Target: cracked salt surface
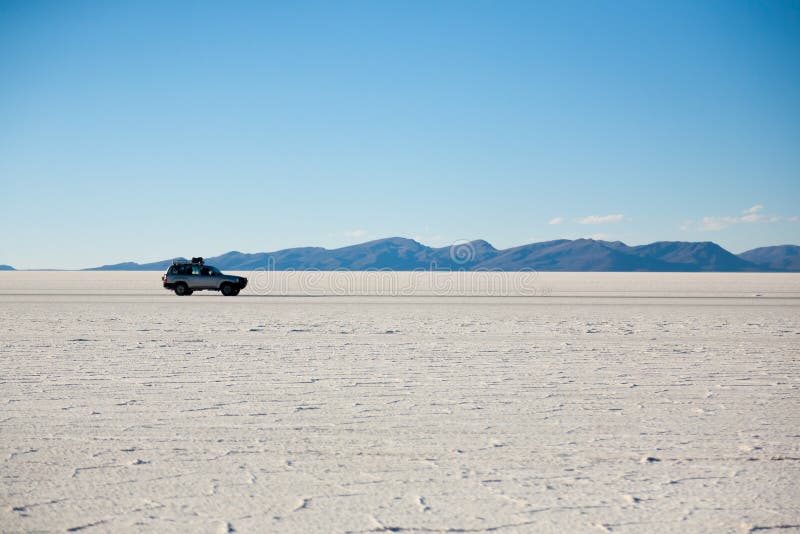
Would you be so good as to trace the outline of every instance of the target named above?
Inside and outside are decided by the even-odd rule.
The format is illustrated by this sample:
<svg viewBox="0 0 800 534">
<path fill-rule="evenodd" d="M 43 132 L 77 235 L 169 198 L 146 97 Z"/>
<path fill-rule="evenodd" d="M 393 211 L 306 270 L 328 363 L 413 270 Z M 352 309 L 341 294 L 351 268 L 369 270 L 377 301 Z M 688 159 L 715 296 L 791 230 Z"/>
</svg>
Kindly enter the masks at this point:
<svg viewBox="0 0 800 534">
<path fill-rule="evenodd" d="M 710 532 L 799 531 L 800 526 L 800 275 L 748 275 L 539 274 L 551 297 L 276 297 L 244 292 L 237 299 L 201 294 L 179 298 L 158 289 L 155 273 L 1 273 L 0 290 L 0 531 L 82 532 Z"/>
</svg>

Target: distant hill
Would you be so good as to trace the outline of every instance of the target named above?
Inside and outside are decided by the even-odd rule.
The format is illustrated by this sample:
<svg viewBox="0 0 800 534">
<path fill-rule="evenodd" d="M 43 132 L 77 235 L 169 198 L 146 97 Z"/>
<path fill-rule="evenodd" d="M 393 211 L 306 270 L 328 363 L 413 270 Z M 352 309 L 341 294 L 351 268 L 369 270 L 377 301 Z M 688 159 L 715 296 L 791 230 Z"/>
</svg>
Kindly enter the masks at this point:
<svg viewBox="0 0 800 534">
<path fill-rule="evenodd" d="M 633 254 L 646 259 L 655 259 L 664 262 L 675 270 L 688 271 L 736 272 L 760 270 L 764 269 L 755 269 L 753 264 L 731 253 L 713 242 L 657 242 L 651 244 L 632 247 Z"/>
<path fill-rule="evenodd" d="M 15 270 L 13 266 L 0 264 L 0 271 L 13 271 Z"/>
<path fill-rule="evenodd" d="M 739 254 L 739 258 L 764 268 L 779 270 L 794 271 L 800 271 L 800 246 L 792 245 L 779 245 L 753 249 Z"/>
<path fill-rule="evenodd" d="M 658 271 L 671 270 L 667 264 L 656 259 L 647 260 L 630 253 L 630 248 L 621 243 L 600 241 L 588 239 L 561 240 L 525 245 L 501 251 L 492 258 L 478 265 L 482 268 L 501 270 L 516 270 L 533 269 L 539 271 L 641 271 L 654 270 Z"/>
<path fill-rule="evenodd" d="M 618 241 L 612 242 L 592 239 L 558 240 L 530 244 L 499 251 L 486 241 L 478 240 L 437 248 L 426 246 L 412 239 L 393 237 L 335 249 L 316 247 L 291 248 L 273 252 L 247 253 L 232 251 L 219 256 L 206 258 L 207 263 L 224 270 L 368 270 L 482 270 L 515 271 L 525 270 L 552 271 L 745 272 L 800 270 L 797 251 L 800 247 L 789 246 L 756 249 L 736 256 L 713 242 L 660 242 L 632 247 Z M 165 271 L 173 259 L 143 264 L 129 262 L 98 267 L 89 270 L 120 270 Z"/>
<path fill-rule="evenodd" d="M 156 262 L 141 264 L 134 262 L 126 262 L 117 264 L 105 265 L 98 267 L 82 269 L 86 271 L 164 271 L 175 261 L 171 259 Z M 174 258 L 177 260 L 182 260 L 185 258 Z"/>
</svg>

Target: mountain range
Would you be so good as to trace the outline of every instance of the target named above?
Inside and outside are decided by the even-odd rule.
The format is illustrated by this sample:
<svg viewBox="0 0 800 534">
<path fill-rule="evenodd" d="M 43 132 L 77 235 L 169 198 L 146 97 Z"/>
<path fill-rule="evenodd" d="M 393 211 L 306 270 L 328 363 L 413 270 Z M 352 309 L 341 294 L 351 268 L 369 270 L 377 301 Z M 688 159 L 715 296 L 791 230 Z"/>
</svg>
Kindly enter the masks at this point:
<svg viewBox="0 0 800 534">
<path fill-rule="evenodd" d="M 781 246 L 764 247 L 753 249 L 745 252 L 739 255 L 744 260 L 773 269 L 788 271 L 800 271 L 800 247 L 792 245 L 779 245 Z"/>
<path fill-rule="evenodd" d="M 800 272 L 800 246 L 786 245 L 758 248 L 736 255 L 712 242 L 658 242 L 637 246 L 629 246 L 621 242 L 587 239 L 546 241 L 500 250 L 483 240 L 459 243 L 446 247 L 428 247 L 412 239 L 393 237 L 335 249 L 316 247 L 291 248 L 273 252 L 245 253 L 234 251 L 206 259 L 206 263 L 224 270 L 238 270 L 245 271 L 262 269 L 277 270 L 470 270 L 518 271 L 525 270 L 550 271 L 591 271 L 708 272 Z M 118 270 L 165 271 L 173 259 L 149 263 L 128 262 L 86 269 L 109 271 Z"/>
</svg>

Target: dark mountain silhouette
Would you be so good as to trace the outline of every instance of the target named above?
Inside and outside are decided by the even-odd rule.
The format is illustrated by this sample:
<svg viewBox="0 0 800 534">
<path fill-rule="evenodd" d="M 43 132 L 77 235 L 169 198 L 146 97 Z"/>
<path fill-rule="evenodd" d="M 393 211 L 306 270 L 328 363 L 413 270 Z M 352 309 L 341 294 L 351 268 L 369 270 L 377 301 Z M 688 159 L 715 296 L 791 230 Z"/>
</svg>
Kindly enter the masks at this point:
<svg viewBox="0 0 800 534">
<path fill-rule="evenodd" d="M 9 265 L 4 265 L 0 264 L 0 271 L 13 271 L 15 270 L 14 267 L 13 267 Z"/>
<path fill-rule="evenodd" d="M 753 249 L 739 254 L 739 258 L 765 268 L 790 271 L 800 271 L 800 246 L 792 245 L 779 245 Z"/>
<path fill-rule="evenodd" d="M 757 263 L 744 256 L 764 249 L 758 249 L 736 256 L 713 242 L 660 242 L 632 247 L 618 241 L 612 242 L 588 239 L 560 240 L 529 244 L 500 251 L 484 240 L 459 243 L 446 247 L 435 248 L 426 246 L 412 239 L 393 237 L 335 249 L 316 247 L 293 248 L 266 253 L 243 253 L 235 250 L 219 256 L 206 258 L 206 262 L 224 270 L 304 270 L 308 269 L 329 270 L 405 270 L 592 271 L 715 272 L 746 272 L 800 270 L 797 264 L 779 259 L 796 257 L 796 247 L 790 246 L 781 254 L 774 252 L 767 263 Z M 147 270 L 164 271 L 172 263 L 171 259 L 157 262 L 141 264 L 129 262 L 99 267 L 88 270 Z M 766 257 L 764 253 L 759 252 L 759 258 Z M 791 256 L 792 247 L 795 251 L 795 256 Z"/>
<path fill-rule="evenodd" d="M 674 270 L 666 263 L 657 259 L 646 260 L 630 253 L 630 248 L 619 242 L 609 242 L 587 239 L 561 240 L 526 245 L 502 251 L 495 257 L 480 264 L 481 268 L 501 270 L 522 270 L 531 269 L 542 271 L 665 271 Z"/>
<path fill-rule="evenodd" d="M 753 264 L 734 255 L 713 242 L 657 242 L 646 245 L 631 247 L 633 254 L 646 259 L 657 259 L 665 262 L 671 266 L 674 270 L 689 271 L 735 272 L 761 270 L 753 268 Z"/>
<path fill-rule="evenodd" d="M 483 240 L 475 240 L 468 242 L 458 242 L 450 246 L 430 249 L 431 251 L 429 255 L 430 263 L 438 269 L 451 270 L 473 270 L 478 268 L 485 263 L 491 261 L 503 252 L 496 249 L 490 244 Z"/>
</svg>

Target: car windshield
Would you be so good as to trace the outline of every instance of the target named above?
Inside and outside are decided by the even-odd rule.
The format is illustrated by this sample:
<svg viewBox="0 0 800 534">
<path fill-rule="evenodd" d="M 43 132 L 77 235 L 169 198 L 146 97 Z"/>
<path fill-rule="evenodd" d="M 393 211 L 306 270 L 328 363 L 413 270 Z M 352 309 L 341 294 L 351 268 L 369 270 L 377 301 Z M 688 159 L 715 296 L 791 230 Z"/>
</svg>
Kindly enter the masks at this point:
<svg viewBox="0 0 800 534">
<path fill-rule="evenodd" d="M 219 276 L 222 274 L 217 268 L 209 266 L 208 269 L 210 275 L 215 276 Z"/>
</svg>

